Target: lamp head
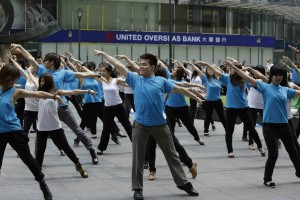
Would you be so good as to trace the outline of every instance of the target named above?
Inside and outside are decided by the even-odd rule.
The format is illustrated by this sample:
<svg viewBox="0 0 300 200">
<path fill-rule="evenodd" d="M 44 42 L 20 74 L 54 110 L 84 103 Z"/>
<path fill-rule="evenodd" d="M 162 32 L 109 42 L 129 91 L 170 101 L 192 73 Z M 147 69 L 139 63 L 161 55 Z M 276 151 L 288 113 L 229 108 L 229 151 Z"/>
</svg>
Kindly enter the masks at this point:
<svg viewBox="0 0 300 200">
<path fill-rule="evenodd" d="M 77 12 L 77 16 L 79 21 L 80 21 L 83 15 L 84 10 L 83 9 L 81 6 L 79 8 L 78 6 Z"/>
</svg>

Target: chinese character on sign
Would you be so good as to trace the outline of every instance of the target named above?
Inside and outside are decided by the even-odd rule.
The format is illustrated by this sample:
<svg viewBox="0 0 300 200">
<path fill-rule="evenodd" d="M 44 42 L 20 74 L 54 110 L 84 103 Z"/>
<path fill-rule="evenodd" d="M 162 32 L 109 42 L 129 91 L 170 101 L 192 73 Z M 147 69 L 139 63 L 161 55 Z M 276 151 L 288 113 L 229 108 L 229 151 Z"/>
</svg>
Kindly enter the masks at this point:
<svg viewBox="0 0 300 200">
<path fill-rule="evenodd" d="M 214 37 L 209 37 L 209 42 L 214 42 Z"/>
<path fill-rule="evenodd" d="M 202 42 L 207 42 L 207 38 L 205 37 L 203 37 L 202 40 Z"/>
<path fill-rule="evenodd" d="M 226 43 L 227 42 L 227 38 L 225 37 L 222 38 L 222 43 Z"/>
<path fill-rule="evenodd" d="M 216 37 L 215 39 L 216 43 L 218 43 L 222 40 L 221 39 L 220 37 Z"/>
</svg>

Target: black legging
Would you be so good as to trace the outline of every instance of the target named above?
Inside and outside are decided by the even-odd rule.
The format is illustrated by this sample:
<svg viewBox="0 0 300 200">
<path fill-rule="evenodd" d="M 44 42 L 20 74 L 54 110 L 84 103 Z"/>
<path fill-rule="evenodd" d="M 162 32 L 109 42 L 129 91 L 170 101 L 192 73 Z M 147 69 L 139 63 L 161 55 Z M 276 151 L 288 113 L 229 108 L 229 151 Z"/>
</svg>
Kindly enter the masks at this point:
<svg viewBox="0 0 300 200">
<path fill-rule="evenodd" d="M 66 97 L 67 100 L 71 101 L 75 108 L 77 112 L 80 117 L 81 118 L 82 118 L 82 114 L 83 104 L 82 96 L 80 95 L 71 95 L 71 97 L 67 96 Z"/>
<path fill-rule="evenodd" d="M 238 116 L 252 135 L 254 140 L 257 145 L 258 148 L 262 148 L 262 144 L 258 134 L 256 130 L 253 126 L 249 112 L 249 109 L 247 108 L 236 109 L 234 108 L 227 108 L 226 111 L 226 132 L 225 139 L 227 147 L 228 153 L 229 153 L 233 152 L 232 141 L 232 137 L 234 130 L 236 119 Z"/>
<path fill-rule="evenodd" d="M 188 106 L 178 107 L 174 107 L 166 106 L 165 111 L 167 118 L 170 124 L 170 128 L 171 132 L 175 132 L 175 130 L 176 118 L 178 117 L 182 122 L 189 132 L 190 134 L 194 136 L 194 140 L 198 141 L 200 138 L 198 133 L 195 127 L 192 123 L 190 117 L 188 109 Z"/>
<path fill-rule="evenodd" d="M 24 98 L 20 98 L 16 101 L 15 106 L 15 111 L 17 115 L 17 117 L 20 121 L 21 126 L 23 127 L 24 117 L 25 101 L 25 99 Z"/>
<path fill-rule="evenodd" d="M 126 113 L 128 116 L 128 118 L 130 113 L 131 107 L 135 112 L 134 99 L 134 94 L 130 94 L 124 93 L 124 101 Z"/>
<path fill-rule="evenodd" d="M 36 123 L 38 114 L 38 111 L 31 111 L 25 110 L 24 113 L 24 125 L 23 132 L 28 138 L 28 135 L 31 125 L 35 125 L 33 124 Z"/>
<path fill-rule="evenodd" d="M 263 114 L 263 109 L 249 108 L 249 111 L 253 127 L 255 128 L 257 120 L 257 118 L 258 112 L 262 118 Z M 253 137 L 250 133 L 249 131 L 249 145 L 252 145 L 254 143 L 253 138 Z M 248 130 L 244 124 L 243 131 L 243 137 L 247 137 L 246 133 L 247 135 Z"/>
<path fill-rule="evenodd" d="M 204 133 L 208 133 L 209 131 L 209 125 L 212 120 L 213 110 L 215 107 L 216 112 L 219 117 L 220 121 L 222 124 L 225 130 L 226 130 L 226 120 L 224 116 L 224 109 L 223 104 L 221 98 L 220 100 L 214 101 L 206 101 L 204 102 L 205 106 L 204 105 L 205 109 L 206 117 L 204 121 Z"/>
</svg>

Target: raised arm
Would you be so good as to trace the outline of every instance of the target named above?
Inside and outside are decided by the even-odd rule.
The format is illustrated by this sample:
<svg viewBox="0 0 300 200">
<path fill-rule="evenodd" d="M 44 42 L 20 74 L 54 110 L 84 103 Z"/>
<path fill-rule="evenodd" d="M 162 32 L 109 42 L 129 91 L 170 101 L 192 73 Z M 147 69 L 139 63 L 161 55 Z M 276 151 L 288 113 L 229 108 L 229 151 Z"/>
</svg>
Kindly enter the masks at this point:
<svg viewBox="0 0 300 200">
<path fill-rule="evenodd" d="M 203 61 L 197 61 L 194 63 L 202 66 L 206 66 L 212 70 L 214 74 L 215 74 L 219 77 L 223 76 L 222 75 L 222 72 L 214 67 L 208 63 Z"/>
<path fill-rule="evenodd" d="M 134 71 L 138 72 L 139 70 L 139 65 L 130 59 L 125 55 L 116 55 L 115 57 L 119 60 L 123 59 L 127 64 L 128 62 L 128 65 L 132 67 L 134 70 Z"/>
<path fill-rule="evenodd" d="M 37 68 L 38 64 L 32 55 L 25 49 L 20 45 L 18 44 L 13 44 L 10 46 L 12 46 L 11 50 L 13 51 L 17 51 L 21 53 L 24 57 L 24 58 L 28 60 L 30 64 L 34 69 L 36 72 L 37 70 Z"/>
<path fill-rule="evenodd" d="M 12 54 L 8 54 L 9 59 L 12 63 L 20 72 L 23 77 L 25 77 L 26 81 L 29 77 L 28 74 L 24 71 L 22 67 L 12 58 Z"/>
<path fill-rule="evenodd" d="M 288 64 L 288 66 L 292 67 L 296 72 L 299 78 L 300 76 L 300 71 L 296 65 L 286 56 L 284 56 L 282 57 L 284 61 Z M 297 53 L 296 56 L 298 55 Z"/>
<path fill-rule="evenodd" d="M 119 70 L 119 72 L 125 76 L 126 79 L 127 77 L 128 71 L 124 65 L 117 59 L 113 57 L 102 51 L 96 50 L 94 50 L 95 56 L 101 56 L 114 66 Z"/>
<path fill-rule="evenodd" d="M 229 61 L 225 61 L 225 64 L 230 66 L 233 70 L 234 69 L 235 72 L 245 80 L 248 82 L 252 83 L 250 84 L 253 85 L 255 88 L 256 86 L 256 80 L 248 75 L 248 74 L 238 68 L 233 64 Z"/>
<path fill-rule="evenodd" d="M 254 75 L 257 79 L 261 79 L 263 82 L 268 83 L 268 78 L 262 74 L 258 71 L 250 67 L 245 68 L 244 70 L 248 71 Z"/>
<path fill-rule="evenodd" d="M 192 69 L 198 73 L 198 74 L 202 79 L 203 73 L 192 61 L 185 61 L 182 63 L 185 63 L 192 66 Z"/>
<path fill-rule="evenodd" d="M 33 74 L 31 72 L 32 66 L 31 66 L 27 69 L 28 73 L 28 77 L 30 78 L 34 85 L 36 89 L 37 90 L 39 86 L 38 79 L 37 77 L 33 76 Z"/>
</svg>

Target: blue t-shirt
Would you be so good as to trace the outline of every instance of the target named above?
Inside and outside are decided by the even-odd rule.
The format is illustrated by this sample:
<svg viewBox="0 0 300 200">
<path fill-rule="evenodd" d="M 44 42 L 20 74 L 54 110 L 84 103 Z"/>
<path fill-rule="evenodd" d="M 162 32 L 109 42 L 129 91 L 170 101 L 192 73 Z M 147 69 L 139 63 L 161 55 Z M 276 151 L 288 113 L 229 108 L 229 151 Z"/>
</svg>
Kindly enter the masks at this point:
<svg viewBox="0 0 300 200">
<path fill-rule="evenodd" d="M 15 131 L 19 131 L 22 130 L 21 123 L 20 125 L 20 121 L 17 117 L 17 113 L 16 115 L 14 104 L 12 101 L 12 96 L 14 93 L 16 89 L 17 88 L 12 88 L 2 93 L 2 91 L 1 90 L 0 97 L 0 108 L 1 112 L 0 119 L 0 134 L 3 134 Z"/>
<path fill-rule="evenodd" d="M 205 101 L 216 101 L 220 99 L 221 99 L 220 90 L 221 92 L 221 84 L 220 80 L 213 77 L 211 77 L 209 81 L 206 76 L 206 75 L 203 74 L 201 78 L 203 83 L 204 86 L 205 84 L 206 89 L 206 93 L 207 95 L 205 99 L 207 100 Z"/>
<path fill-rule="evenodd" d="M 248 106 L 248 102 L 246 96 L 246 89 L 248 84 L 246 83 L 245 82 L 244 87 L 245 88 L 241 89 L 240 85 L 234 86 L 236 85 L 232 85 L 230 79 L 230 75 L 222 73 L 222 75 L 220 79 L 221 82 L 225 84 L 227 88 L 226 101 L 226 108 L 233 108 L 238 109 L 247 108 Z"/>
<path fill-rule="evenodd" d="M 19 78 L 18 79 L 15 84 L 16 84 L 18 88 L 25 89 L 25 85 L 27 80 L 26 79 L 22 74 L 21 74 Z M 27 70 L 24 70 L 25 73 L 28 73 Z"/>
<path fill-rule="evenodd" d="M 93 103 L 102 102 L 101 96 L 99 94 L 100 89 L 99 86 L 98 82 L 95 79 L 91 78 L 85 78 L 84 81 L 82 88 L 82 89 L 86 90 L 90 89 L 95 91 L 96 93 L 97 91 L 96 95 L 93 96 L 93 95 L 86 93 L 84 93 L 84 97 L 83 102 L 86 103 Z"/>
<path fill-rule="evenodd" d="M 264 83 L 261 81 L 256 81 L 257 89 L 258 91 L 262 93 L 262 96 L 264 100 L 263 117 L 263 123 L 288 123 L 288 116 L 287 109 L 286 104 L 287 106 L 287 100 L 292 98 L 295 94 L 295 90 L 287 87 L 278 86 L 273 84 L 268 84 Z"/>
<path fill-rule="evenodd" d="M 170 107 L 181 107 L 188 106 L 188 105 L 185 99 L 185 96 L 181 94 L 177 93 L 170 93 L 168 96 L 167 100 L 166 101 L 166 105 Z M 175 85 L 176 85 L 176 82 L 187 82 L 184 80 L 177 81 L 173 80 L 168 80 Z"/>
<path fill-rule="evenodd" d="M 291 67 L 292 77 L 292 82 L 298 84 L 300 83 L 300 78 L 296 72 L 296 70 L 292 68 Z"/>
<path fill-rule="evenodd" d="M 66 82 L 64 88 L 66 90 L 75 90 L 79 88 L 79 78 L 75 78 L 75 80 L 71 82 Z M 67 66 L 63 69 L 68 70 L 72 70 Z"/>
<path fill-rule="evenodd" d="M 72 71 L 68 70 L 61 69 L 50 71 L 52 70 L 47 69 L 42 65 L 38 65 L 37 70 L 37 75 L 39 78 L 42 74 L 47 73 L 48 73 L 52 74 L 55 86 L 55 87 L 57 90 L 61 89 L 65 89 L 65 83 L 69 83 L 75 81 L 76 77 L 76 73 Z M 62 99 L 67 105 L 67 99 L 63 96 L 62 95 Z"/>
<path fill-rule="evenodd" d="M 99 95 L 102 101 L 104 101 L 104 96 L 103 87 L 102 83 L 98 83 L 99 89 Z"/>
<path fill-rule="evenodd" d="M 135 110 L 136 108 L 135 115 L 135 120 L 139 123 L 145 126 L 156 126 L 166 124 L 166 120 L 164 117 L 164 94 L 171 92 L 175 85 L 166 79 L 162 77 L 158 77 L 154 76 L 149 78 L 145 78 L 137 75 L 129 71 L 127 76 L 126 81 L 130 87 L 134 90 L 134 94 Z"/>
</svg>

